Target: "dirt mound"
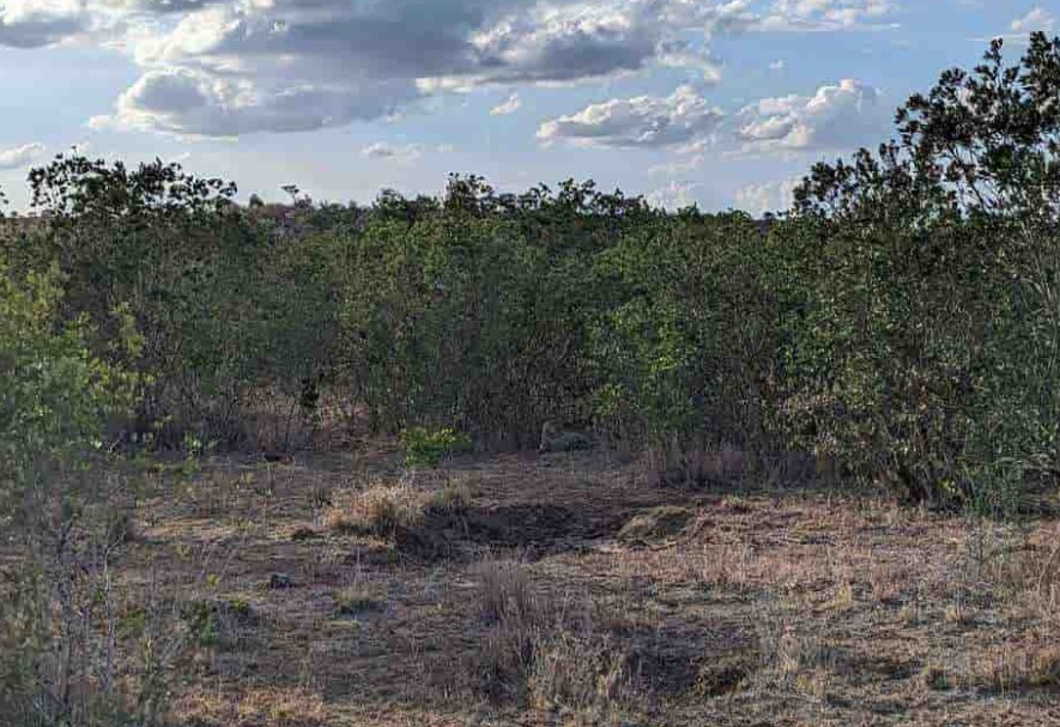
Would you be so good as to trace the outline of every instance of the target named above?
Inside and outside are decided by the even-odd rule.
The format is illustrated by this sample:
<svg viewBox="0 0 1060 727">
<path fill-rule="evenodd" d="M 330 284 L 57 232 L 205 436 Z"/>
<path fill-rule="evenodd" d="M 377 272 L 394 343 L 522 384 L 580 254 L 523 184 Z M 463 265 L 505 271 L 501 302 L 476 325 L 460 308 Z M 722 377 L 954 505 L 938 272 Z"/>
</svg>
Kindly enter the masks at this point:
<svg viewBox="0 0 1060 727">
<path fill-rule="evenodd" d="M 623 542 L 632 544 L 675 539 L 684 533 L 694 514 L 692 509 L 674 506 L 661 506 L 637 514 L 625 524 L 617 534 L 617 538 Z"/>
</svg>

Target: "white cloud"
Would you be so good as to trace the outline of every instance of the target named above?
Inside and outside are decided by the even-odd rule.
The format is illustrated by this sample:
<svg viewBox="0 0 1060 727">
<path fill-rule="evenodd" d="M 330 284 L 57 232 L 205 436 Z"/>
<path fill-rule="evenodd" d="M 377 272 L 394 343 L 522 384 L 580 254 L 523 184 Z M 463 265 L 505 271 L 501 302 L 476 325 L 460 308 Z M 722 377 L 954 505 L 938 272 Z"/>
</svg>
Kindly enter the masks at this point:
<svg viewBox="0 0 1060 727">
<path fill-rule="evenodd" d="M 84 3 L 79 0 L 7 0 L 0 4 L 0 45 L 27 48 L 49 45 L 88 29 L 90 18 Z"/>
<path fill-rule="evenodd" d="M 747 185 L 736 192 L 737 207 L 757 216 L 760 216 L 768 212 L 776 212 L 788 209 L 792 204 L 794 191 L 801 182 L 800 178 L 786 180 L 754 185 Z"/>
<path fill-rule="evenodd" d="M 669 97 L 642 96 L 593 104 L 574 114 L 545 122 L 539 127 L 537 138 L 546 144 L 562 140 L 583 146 L 617 148 L 670 149 L 689 158 L 657 165 L 648 171 L 657 175 L 676 175 L 702 166 L 705 152 L 713 145 L 740 155 L 788 155 L 793 153 L 827 150 L 846 150 L 878 141 L 890 127 L 891 109 L 880 90 L 852 79 L 845 79 L 834 85 L 823 86 L 811 96 L 794 95 L 762 99 L 746 106 L 731 116 L 711 105 L 692 86 L 681 86 Z"/>
<path fill-rule="evenodd" d="M 1052 13 L 1037 5 L 1024 15 L 1013 20 L 1010 24 L 1006 32 L 1000 33 L 987 37 L 976 37 L 972 39 L 978 42 L 990 42 L 996 39 L 1000 39 L 1017 46 L 1026 45 L 1029 34 L 1037 31 L 1051 33 L 1058 24 Z"/>
<path fill-rule="evenodd" d="M 777 60 L 769 63 L 769 69 L 775 71 L 781 71 L 785 69 L 786 65 L 785 60 Z"/>
<path fill-rule="evenodd" d="M 422 148 L 416 144 L 411 144 L 400 146 L 393 146 L 386 142 L 377 142 L 362 149 L 362 156 L 372 159 L 392 160 L 399 164 L 411 164 L 422 157 Z"/>
<path fill-rule="evenodd" d="M 811 97 L 795 95 L 763 99 L 742 109 L 736 116 L 736 136 L 742 143 L 742 152 L 761 153 L 845 149 L 876 141 L 889 127 L 892 111 L 880 90 L 852 79 L 844 79 L 836 85 L 823 86 Z"/>
<path fill-rule="evenodd" d="M 42 46 L 73 39 L 106 44 L 128 54 L 141 69 L 141 77 L 120 96 L 111 114 L 93 123 L 119 128 L 141 128 L 186 135 L 229 136 L 255 132 L 300 131 L 389 116 L 420 107 L 425 95 L 490 85 L 508 86 L 569 84 L 642 72 L 656 66 L 676 66 L 699 74 L 700 83 L 717 83 L 721 76 L 721 62 L 713 53 L 716 35 L 751 30 L 809 30 L 854 28 L 882 22 L 895 4 L 889 0 L 403 0 L 0 0 L 0 45 Z"/>
<path fill-rule="evenodd" d="M 657 49 L 657 61 L 662 65 L 671 67 L 695 70 L 699 72 L 703 83 L 712 84 L 719 84 L 722 79 L 721 61 L 715 56 L 709 46 L 695 43 L 685 40 L 674 40 L 659 45 Z"/>
<path fill-rule="evenodd" d="M 662 98 L 647 96 L 611 100 L 603 103 L 590 105 L 578 113 L 546 122 L 540 126 L 537 135 L 540 141 L 547 143 L 559 140 L 566 140 L 585 145 L 601 147 L 652 148 L 672 147 L 692 143 L 705 138 L 715 130 L 724 116 L 723 112 L 711 105 L 692 86 L 681 86 L 671 96 Z"/>
<path fill-rule="evenodd" d="M 1013 32 L 1019 34 L 1028 34 L 1035 31 L 1051 32 L 1056 24 L 1052 15 L 1047 11 L 1040 7 L 1035 7 L 1026 15 L 1013 21 L 1010 27 Z"/>
<path fill-rule="evenodd" d="M 647 197 L 649 204 L 671 210 L 676 210 L 694 205 L 697 201 L 695 192 L 703 187 L 702 183 L 683 181 L 673 181 L 668 184 L 651 192 Z"/>
<path fill-rule="evenodd" d="M 11 148 L 0 148 L 0 170 L 10 170 L 19 169 L 30 165 L 43 157 L 46 152 L 46 147 L 40 143 L 34 142 Z"/>
<path fill-rule="evenodd" d="M 476 63 L 472 74 L 479 83 L 502 82 L 567 82 L 641 69 L 653 59 L 664 32 L 656 17 L 643 11 L 651 4 L 632 0 L 586 3 L 535 4 L 526 12 L 507 16 L 490 26 L 472 34 L 470 39 Z"/>
<path fill-rule="evenodd" d="M 677 37 L 698 20 L 700 3 L 687 0 L 437 0 L 426 5 L 420 0 L 222 0 L 211 3 L 180 0 L 168 13 L 175 21 L 142 23 L 129 37 L 130 53 L 145 70 L 140 80 L 123 94 L 110 118 L 95 122 L 194 135 L 236 135 L 249 132 L 305 130 L 384 116 L 414 105 L 427 94 L 495 84 L 562 84 L 639 71 L 654 63 L 693 65 L 711 79 L 718 73 L 704 44 Z M 130 0 L 141 14 L 149 0 Z"/>
<path fill-rule="evenodd" d="M 179 134 L 209 136 L 229 136 L 262 131 L 305 131 L 346 123 L 352 120 L 378 118 L 394 108 L 397 93 L 385 83 L 368 83 L 356 88 L 328 85 L 292 85 L 280 88 L 260 83 L 255 79 L 212 74 L 199 70 L 177 67 L 148 71 L 120 96 L 113 114 L 91 120 L 90 125 L 96 128 L 106 127 L 160 130 Z"/>
<path fill-rule="evenodd" d="M 425 153 L 431 152 L 440 153 L 448 153 L 453 151 L 453 147 L 449 145 L 427 146 L 414 143 L 399 145 L 395 145 L 382 141 L 363 147 L 360 154 L 369 159 L 390 161 L 400 166 L 411 166 L 421 159 Z"/>
<path fill-rule="evenodd" d="M 500 116 L 513 114 L 521 108 L 522 104 L 521 98 L 516 92 L 509 96 L 507 100 L 491 109 L 491 115 Z"/>
<path fill-rule="evenodd" d="M 673 177 L 685 175 L 700 171 L 704 166 L 706 159 L 705 155 L 697 153 L 689 157 L 685 158 L 678 158 L 662 164 L 655 165 L 649 168 L 648 172 L 651 177 L 666 176 Z"/>
<path fill-rule="evenodd" d="M 819 30 L 838 30 L 862 27 L 879 27 L 885 17 L 896 10 L 897 4 L 889 0 L 776 0 L 768 11 L 756 22 L 756 29 L 780 31 Z"/>
<path fill-rule="evenodd" d="M 754 2 L 750 0 L 733 0 L 715 4 L 702 10 L 708 32 L 716 33 L 747 31 L 772 32 L 800 32 L 892 28 L 896 25 L 887 21 L 887 17 L 898 8 L 898 3 L 891 0 L 774 0 L 770 2 Z"/>
<path fill-rule="evenodd" d="M 727 2 L 721 2 L 702 9 L 702 23 L 709 38 L 717 35 L 755 30 L 761 22 L 762 12 L 757 6 L 762 5 L 751 0 L 731 0 Z"/>
</svg>

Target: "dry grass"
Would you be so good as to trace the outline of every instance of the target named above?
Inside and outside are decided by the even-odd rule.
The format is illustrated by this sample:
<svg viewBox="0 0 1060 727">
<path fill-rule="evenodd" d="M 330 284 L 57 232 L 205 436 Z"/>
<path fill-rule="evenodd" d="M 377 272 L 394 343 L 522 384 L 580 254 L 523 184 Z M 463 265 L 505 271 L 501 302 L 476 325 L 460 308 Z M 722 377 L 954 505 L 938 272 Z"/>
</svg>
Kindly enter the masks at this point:
<svg viewBox="0 0 1060 727">
<path fill-rule="evenodd" d="M 362 533 L 384 536 L 392 535 L 399 527 L 414 527 L 421 521 L 430 498 L 406 482 L 400 482 L 395 484 L 375 483 L 365 490 L 353 494 L 340 507 L 332 507 L 326 514 L 326 524 L 329 530 L 341 532 Z"/>
<path fill-rule="evenodd" d="M 440 489 L 433 492 L 427 502 L 427 508 L 451 512 L 461 512 L 469 508 L 474 496 L 474 489 L 468 482 L 462 479 L 447 478 Z"/>
<path fill-rule="evenodd" d="M 437 489 L 424 489 L 416 486 L 405 476 L 395 482 L 377 481 L 362 490 L 330 493 L 326 499 L 330 504 L 324 515 L 326 529 L 336 532 L 359 533 L 390 537 L 402 529 L 414 529 L 422 523 L 426 515 L 432 512 L 458 513 L 467 508 L 472 498 L 472 487 L 462 480 L 448 479 Z"/>
<path fill-rule="evenodd" d="M 908 510 L 871 494 L 838 496 L 832 488 L 740 489 L 654 488 L 642 466 L 611 464 L 594 455 L 496 458 L 403 480 L 394 467 L 397 455 L 382 447 L 356 465 L 341 456 L 279 465 L 215 463 L 189 475 L 172 468 L 157 474 L 157 498 L 145 500 L 136 515 L 137 537 L 127 545 L 120 576 L 134 613 L 137 595 L 169 584 L 165 597 L 205 607 L 219 634 L 196 645 L 170 676 L 181 724 L 259 726 L 641 724 L 647 725 L 1060 724 L 1060 607 L 1059 524 L 1047 522 L 1002 526 Z M 394 530 L 444 528 L 453 556 L 420 558 Z M 636 538 L 619 539 L 623 526 L 653 514 L 681 513 L 679 526 L 637 528 Z M 268 589 L 275 573 L 290 574 L 293 588 Z"/>
<path fill-rule="evenodd" d="M 559 628 L 538 637 L 533 644 L 533 655 L 529 668 L 527 687 L 530 705 L 540 710 L 559 714 L 569 721 L 585 724 L 602 724 L 617 723 L 625 713 L 635 711 L 639 706 L 639 689 L 630 668 L 630 656 L 610 636 L 592 631 Z"/>
<path fill-rule="evenodd" d="M 332 596 L 335 606 L 335 614 L 341 616 L 356 616 L 385 610 L 387 602 L 387 594 L 384 588 L 377 585 L 361 581 L 357 581 L 334 592 Z"/>
<path fill-rule="evenodd" d="M 529 568 L 518 561 L 488 558 L 471 569 L 481 582 L 477 607 L 479 615 L 489 627 L 479 653 L 472 658 L 471 668 L 483 674 L 480 689 L 488 698 L 525 704 L 534 709 L 559 716 L 567 723 L 593 725 L 617 723 L 621 716 L 636 711 L 643 703 L 640 686 L 631 672 L 631 652 L 610 633 L 601 629 L 592 613 L 592 604 L 578 599 L 558 599 L 535 588 Z"/>
<path fill-rule="evenodd" d="M 187 723 L 204 727 L 257 727 L 261 725 L 280 727 L 324 727 L 329 724 L 326 707 L 320 695 L 304 689 L 287 689 L 266 688 L 245 690 L 238 701 L 226 699 L 224 695 L 198 690 L 183 696 L 177 705 L 177 711 Z"/>
<path fill-rule="evenodd" d="M 488 558 L 472 567 L 472 574 L 481 579 L 481 587 L 478 604 L 481 616 L 489 623 L 508 622 L 529 628 L 540 610 L 531 587 L 527 569 L 518 561 Z"/>
</svg>

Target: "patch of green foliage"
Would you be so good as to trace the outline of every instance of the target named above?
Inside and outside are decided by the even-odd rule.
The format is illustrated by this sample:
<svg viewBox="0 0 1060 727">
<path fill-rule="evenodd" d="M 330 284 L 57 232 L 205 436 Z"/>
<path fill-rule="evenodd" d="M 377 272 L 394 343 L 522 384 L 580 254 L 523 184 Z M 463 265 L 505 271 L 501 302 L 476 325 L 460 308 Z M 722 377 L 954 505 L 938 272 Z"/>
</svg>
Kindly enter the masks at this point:
<svg viewBox="0 0 1060 727">
<path fill-rule="evenodd" d="M 54 266 L 21 275 L 12 270 L 0 250 L 0 440 L 0 525 L 22 514 L 29 494 L 47 486 L 47 476 L 57 469 L 83 465 L 90 454 L 102 450 L 104 426 L 109 417 L 119 415 L 132 405 L 137 378 L 91 350 L 95 333 L 86 317 L 79 315 L 65 322 L 60 315 L 63 277 Z M 120 332 L 106 353 L 119 355 L 134 354 L 140 344 L 124 307 L 118 307 L 111 313 L 120 320 Z"/>
<path fill-rule="evenodd" d="M 303 445 L 330 415 L 365 416 L 374 433 L 405 434 L 410 466 L 435 466 L 459 444 L 446 438 L 463 431 L 481 449 L 535 449 L 544 422 L 562 422 L 632 449 L 690 456 L 724 445 L 754 455 L 799 452 L 835 459 L 842 477 L 885 485 L 911 501 L 1009 514 L 1060 476 L 1060 67 L 1060 41 L 1038 33 L 1017 63 L 1007 64 L 998 42 L 975 69 L 946 71 L 928 93 L 911 97 L 898 113 L 895 140 L 810 171 L 788 213 L 760 221 L 742 213 L 664 212 L 640 199 L 575 181 L 504 195 L 476 176 L 453 176 L 443 196 L 408 198 L 385 190 L 372 206 L 317 204 L 293 191 L 292 203 L 238 206 L 232 186 L 156 162 L 134 169 L 78 157 L 60 159 L 30 175 L 37 219 L 9 222 L 0 237 L 10 271 L 19 281 L 50 277 L 61 291 L 60 323 L 92 328 L 91 358 L 139 375 L 135 416 L 120 428 L 129 443 L 204 451 L 196 443 L 275 450 Z M 131 326 L 142 339 L 135 354 L 116 344 Z M 265 442 L 263 421 L 275 434 Z"/>
<path fill-rule="evenodd" d="M 119 724 L 156 725 L 165 718 L 165 686 L 159 680 L 150 644 L 161 637 L 157 629 L 147 633 L 146 622 L 117 621 L 109 560 L 134 532 L 114 478 L 106 479 L 96 466 L 108 456 L 109 423 L 127 418 L 143 379 L 116 362 L 137 355 L 142 342 L 126 305 L 115 305 L 109 313 L 115 329 L 106 342 L 86 315 L 63 316 L 65 276 L 52 264 L 38 271 L 18 272 L 0 248 L 0 526 L 5 548 L 17 555 L 0 566 L 0 711 L 7 725 L 91 727 Z M 149 648 L 129 657 L 128 692 L 118 693 L 115 656 L 124 652 L 118 643 L 119 634 Z M 73 685 L 91 683 L 94 688 L 77 692 Z"/>
<path fill-rule="evenodd" d="M 975 70 L 948 70 L 928 94 L 913 96 L 897 114 L 898 138 L 873 153 L 862 149 L 851 163 L 818 164 L 799 190 L 788 235 L 799 254 L 791 262 L 805 289 L 785 372 L 790 395 L 789 432 L 841 456 L 852 471 L 885 483 L 914 500 L 960 505 L 991 514 L 1011 512 L 1020 506 L 1021 493 L 1057 480 L 1060 393 L 1056 369 L 1060 345 L 1060 135 L 1060 40 L 1036 33 L 1020 63 L 1007 65 L 998 39 Z"/>
<path fill-rule="evenodd" d="M 452 457 L 454 453 L 469 448 L 471 444 L 470 437 L 451 428 L 430 429 L 425 427 L 413 427 L 402 431 L 401 439 L 406 451 L 405 463 L 408 467 L 413 468 L 426 466 L 436 468 L 444 461 Z"/>
</svg>

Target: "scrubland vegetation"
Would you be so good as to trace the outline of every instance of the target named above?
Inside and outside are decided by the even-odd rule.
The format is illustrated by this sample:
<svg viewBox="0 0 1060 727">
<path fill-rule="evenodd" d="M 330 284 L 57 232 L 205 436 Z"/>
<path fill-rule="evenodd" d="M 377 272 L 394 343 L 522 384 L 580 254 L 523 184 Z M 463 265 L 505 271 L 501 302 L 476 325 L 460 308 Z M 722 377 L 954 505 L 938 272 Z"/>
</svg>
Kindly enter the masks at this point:
<svg viewBox="0 0 1060 727">
<path fill-rule="evenodd" d="M 502 195 L 477 176 L 454 176 L 441 199 L 383 193 L 372 206 L 317 204 L 290 188 L 291 204 L 234 203 L 235 187 L 158 162 L 133 169 L 71 155 L 30 173 L 34 214 L 4 219 L 0 245 L 0 717 L 7 725 L 788 724 L 1048 724 L 1060 719 L 1060 546 L 1056 513 L 1060 452 L 1060 40 L 1034 35 L 1020 63 L 1007 65 L 998 42 L 974 71 L 950 71 L 898 111 L 896 140 L 810 172 L 787 213 L 760 221 L 742 213 L 667 212 L 583 182 Z"/>
</svg>

